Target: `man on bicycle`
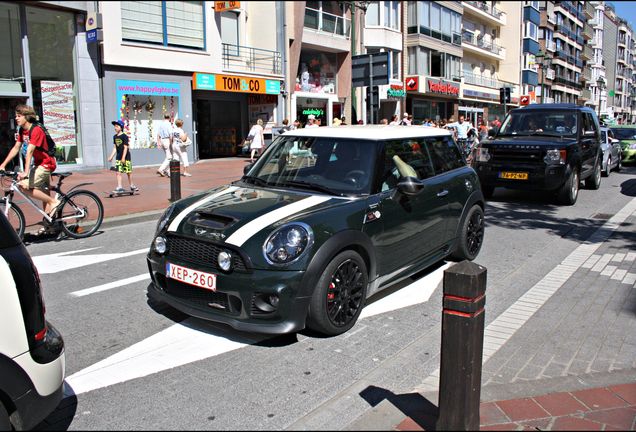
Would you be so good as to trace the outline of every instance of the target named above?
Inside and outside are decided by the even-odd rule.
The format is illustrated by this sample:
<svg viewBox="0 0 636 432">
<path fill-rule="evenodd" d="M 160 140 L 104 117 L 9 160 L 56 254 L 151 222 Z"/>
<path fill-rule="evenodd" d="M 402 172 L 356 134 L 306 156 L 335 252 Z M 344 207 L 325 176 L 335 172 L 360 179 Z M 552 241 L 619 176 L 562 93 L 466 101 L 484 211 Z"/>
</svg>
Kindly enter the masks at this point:
<svg viewBox="0 0 636 432">
<path fill-rule="evenodd" d="M 459 122 L 450 123 L 445 126 L 446 129 L 455 128 L 457 135 L 457 140 L 462 147 L 468 147 L 469 151 L 471 146 L 468 140 L 468 134 L 470 130 L 473 130 L 477 135 L 477 131 L 474 127 L 470 122 L 466 122 L 464 116 L 460 116 Z"/>
<path fill-rule="evenodd" d="M 51 173 L 56 170 L 56 160 L 47 154 L 47 146 L 45 132 L 37 126 L 31 130 L 31 126 L 37 121 L 36 113 L 32 107 L 22 104 L 15 107 L 15 118 L 20 130 L 16 143 L 0 166 L 0 171 L 4 171 L 6 164 L 19 154 L 23 143 L 27 145 L 24 167 L 24 172 L 18 175 L 18 180 L 22 180 L 19 186 L 21 191 L 28 197 L 38 199 L 45 204 L 44 211 L 53 217 L 58 207 L 61 202 L 50 196 L 49 191 L 44 189 L 48 187 Z"/>
</svg>

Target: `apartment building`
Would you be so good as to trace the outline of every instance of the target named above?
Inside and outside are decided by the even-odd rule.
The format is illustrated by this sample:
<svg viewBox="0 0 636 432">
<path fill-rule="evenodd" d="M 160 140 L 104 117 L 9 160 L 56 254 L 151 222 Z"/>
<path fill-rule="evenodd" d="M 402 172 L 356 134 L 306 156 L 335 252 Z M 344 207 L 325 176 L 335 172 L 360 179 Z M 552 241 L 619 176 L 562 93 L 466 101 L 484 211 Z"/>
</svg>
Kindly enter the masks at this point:
<svg viewBox="0 0 636 432">
<path fill-rule="evenodd" d="M 147 165 L 161 163 L 164 153 L 157 149 L 157 129 L 165 114 L 184 120 L 184 129 L 194 136 L 194 145 L 187 150 L 195 160 L 234 155 L 240 152 L 239 145 L 257 119 L 263 119 L 267 139 L 271 139 L 273 127 L 281 122 L 283 106 L 281 91 L 284 87 L 281 47 L 285 40 L 278 37 L 277 30 L 283 28 L 284 5 L 280 2 L 205 2 L 124 1 L 120 2 L 98 2 L 103 21 L 104 40 L 101 46 L 103 74 L 104 116 L 106 126 L 114 119 L 124 120 L 130 140 L 133 160 L 138 164 Z"/>
</svg>

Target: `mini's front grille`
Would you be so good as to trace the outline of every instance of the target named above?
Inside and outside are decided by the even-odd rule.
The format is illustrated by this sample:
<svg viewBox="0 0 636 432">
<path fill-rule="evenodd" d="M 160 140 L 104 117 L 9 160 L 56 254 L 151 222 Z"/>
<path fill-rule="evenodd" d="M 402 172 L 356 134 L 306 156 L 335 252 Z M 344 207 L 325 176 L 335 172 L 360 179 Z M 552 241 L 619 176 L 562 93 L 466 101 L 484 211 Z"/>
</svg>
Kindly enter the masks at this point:
<svg viewBox="0 0 636 432">
<path fill-rule="evenodd" d="M 182 237 L 168 236 L 168 242 L 169 246 L 168 257 L 173 257 L 190 262 L 211 268 L 212 269 L 219 270 L 217 259 L 218 254 L 225 248 L 205 241 L 199 241 Z M 241 256 L 237 253 L 233 253 L 233 270 L 239 272 L 247 272 L 246 266 Z"/>
<path fill-rule="evenodd" d="M 165 292 L 171 296 L 205 308 L 224 311 L 236 315 L 240 314 L 242 302 L 237 297 L 229 295 L 225 293 L 213 291 L 188 284 L 172 279 L 166 278 Z"/>
<path fill-rule="evenodd" d="M 490 163 L 513 164 L 518 164 L 535 165 L 544 164 L 541 150 L 526 150 L 495 148 L 489 148 L 490 158 L 491 156 Z"/>
</svg>

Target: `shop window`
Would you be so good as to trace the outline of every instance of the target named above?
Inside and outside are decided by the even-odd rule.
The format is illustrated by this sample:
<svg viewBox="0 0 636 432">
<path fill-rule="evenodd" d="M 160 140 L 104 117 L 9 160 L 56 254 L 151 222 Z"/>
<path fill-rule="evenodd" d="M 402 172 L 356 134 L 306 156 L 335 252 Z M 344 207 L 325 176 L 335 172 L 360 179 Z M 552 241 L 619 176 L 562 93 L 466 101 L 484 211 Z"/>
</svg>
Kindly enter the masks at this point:
<svg viewBox="0 0 636 432">
<path fill-rule="evenodd" d="M 56 159 L 59 163 L 76 163 L 81 154 L 78 148 L 76 111 L 77 105 L 77 92 L 74 56 L 75 26 L 74 14 L 60 11 L 26 6 L 27 33 L 29 38 L 31 74 L 33 97 L 33 106 L 40 120 L 47 128 L 57 147 Z"/>
<path fill-rule="evenodd" d="M 305 50 L 301 53 L 300 66 L 296 80 L 296 84 L 295 91 L 309 92 L 314 93 L 328 93 L 332 94 L 336 93 L 336 85 L 337 65 L 336 54 L 332 53 Z"/>
<path fill-rule="evenodd" d="M 169 113 L 172 119 L 181 118 L 180 111 L 180 85 L 176 83 L 123 80 L 116 80 L 116 87 L 119 112 L 118 118 L 124 121 L 125 125 L 124 131 L 129 136 L 129 144 L 131 149 L 153 148 L 157 146 L 156 139 L 159 123 L 164 121 L 164 114 Z"/>
<path fill-rule="evenodd" d="M 24 75 L 22 69 L 23 60 L 22 49 L 22 38 L 20 26 L 19 5 L 0 3 L 0 40 L 4 41 L 0 46 L 0 56 L 3 60 L 0 63 L 0 91 L 6 93 L 25 92 L 25 86 Z"/>
<path fill-rule="evenodd" d="M 169 46 L 175 46 L 198 49 L 205 49 L 205 36 L 204 27 L 205 15 L 202 1 L 121 1 L 121 14 L 122 40 L 151 43 Z"/>
</svg>

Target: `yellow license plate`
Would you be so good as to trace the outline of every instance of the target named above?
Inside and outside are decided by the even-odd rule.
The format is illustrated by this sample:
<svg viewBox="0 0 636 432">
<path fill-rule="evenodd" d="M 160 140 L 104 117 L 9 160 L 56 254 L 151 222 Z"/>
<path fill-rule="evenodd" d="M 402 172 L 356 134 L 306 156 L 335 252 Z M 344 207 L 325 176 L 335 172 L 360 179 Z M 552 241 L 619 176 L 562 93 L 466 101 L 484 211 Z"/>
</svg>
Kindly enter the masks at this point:
<svg viewBox="0 0 636 432">
<path fill-rule="evenodd" d="M 523 180 L 527 180 L 528 178 L 528 173 L 524 173 L 504 172 L 500 172 L 499 177 L 503 179 Z"/>
</svg>

